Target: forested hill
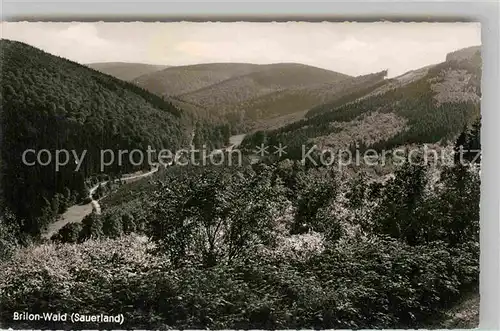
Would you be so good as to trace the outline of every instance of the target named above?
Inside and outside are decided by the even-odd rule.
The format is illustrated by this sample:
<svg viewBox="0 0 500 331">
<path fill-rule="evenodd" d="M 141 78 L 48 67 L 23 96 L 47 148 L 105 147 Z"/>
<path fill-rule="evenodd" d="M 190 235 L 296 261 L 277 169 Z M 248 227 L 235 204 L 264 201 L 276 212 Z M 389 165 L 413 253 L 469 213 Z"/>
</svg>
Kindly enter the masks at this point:
<svg viewBox="0 0 500 331">
<path fill-rule="evenodd" d="M 173 150 L 187 145 L 191 140 L 191 129 L 185 124 L 188 120 L 180 109 L 159 97 L 137 86 L 70 61 L 47 53 L 23 43 L 1 39 L 2 87 L 2 108 L 3 130 L 2 144 L 3 186 L 6 203 L 23 222 L 25 228 L 36 232 L 43 224 L 48 222 L 46 210 L 50 208 L 52 198 L 57 192 L 69 199 L 77 200 L 85 197 L 84 179 L 100 172 L 100 151 L 105 149 L 146 150 L 149 144 L 155 149 L 166 148 Z M 75 162 L 72 156 L 67 166 L 56 172 L 54 162 L 46 166 L 27 166 L 22 163 L 22 153 L 28 149 L 38 150 L 49 149 L 54 157 L 55 149 L 75 150 L 78 155 L 87 150 L 85 160 L 79 172 L 74 172 Z M 137 169 L 130 164 L 126 156 L 121 167 L 109 168 L 105 172 L 126 172 Z"/>
<path fill-rule="evenodd" d="M 439 64 L 411 71 L 401 76 L 383 81 L 364 90 L 358 90 L 342 98 L 311 109 L 303 120 L 276 130 L 260 132 L 247 136 L 243 142 L 245 147 L 257 146 L 264 142 L 276 145 L 279 141 L 288 146 L 289 156 L 301 154 L 301 145 L 316 145 L 321 148 L 337 149 L 352 148 L 356 145 L 360 148 L 390 149 L 398 146 L 428 143 L 446 143 L 454 140 L 458 134 L 477 120 L 480 114 L 481 55 L 479 47 L 471 47 L 451 53 L 447 56 L 445 61 Z"/>
<path fill-rule="evenodd" d="M 134 82 L 139 85 L 158 95 L 175 96 L 195 91 L 226 80 L 260 70 L 261 66 L 255 64 L 243 63 L 207 63 L 205 64 L 199 64 L 182 66 L 170 67 L 163 70 L 149 73 L 136 78 Z"/>
<path fill-rule="evenodd" d="M 361 96 L 383 84 L 388 71 L 353 77 L 337 72 L 299 63 L 250 64 L 246 63 L 207 63 L 201 64 L 172 67 L 161 70 L 156 70 L 131 80 L 135 84 L 170 101 L 186 110 L 192 117 L 229 127 L 233 134 L 252 131 L 258 129 L 279 127 L 302 118 L 307 111 L 313 107 L 329 102 L 343 103 L 344 98 L 356 93 Z M 122 79 L 122 70 L 114 71 L 107 66 L 101 70 Z"/>
<path fill-rule="evenodd" d="M 208 63 L 202 64 L 172 67 L 141 76 L 134 80 L 136 84 L 154 93 L 188 105 L 189 112 L 198 118 L 217 117 L 220 122 L 230 124 L 233 132 L 246 132 L 257 127 L 271 119 L 280 120 L 279 117 L 286 117 L 291 115 L 300 116 L 311 107 L 336 97 L 342 91 L 344 86 L 352 86 L 356 78 L 337 72 L 297 63 L 254 64 L 244 63 Z"/>
</svg>

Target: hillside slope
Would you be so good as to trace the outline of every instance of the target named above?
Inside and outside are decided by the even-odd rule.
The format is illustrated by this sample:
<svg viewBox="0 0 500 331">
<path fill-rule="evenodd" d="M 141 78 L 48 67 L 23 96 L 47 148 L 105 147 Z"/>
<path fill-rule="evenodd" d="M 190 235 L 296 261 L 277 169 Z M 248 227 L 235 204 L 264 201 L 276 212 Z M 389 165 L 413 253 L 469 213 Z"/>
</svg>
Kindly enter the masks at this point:
<svg viewBox="0 0 500 331">
<path fill-rule="evenodd" d="M 271 118 L 274 121 L 278 120 L 274 127 L 282 126 L 287 121 L 278 121 L 284 117 L 290 117 L 290 115 L 299 115 L 294 118 L 302 117 L 306 112 L 317 105 L 327 102 L 338 102 L 343 103 L 343 99 L 351 94 L 373 89 L 383 83 L 387 72 L 383 71 L 381 72 L 362 76 L 345 78 L 335 82 L 311 84 L 284 89 L 280 89 L 274 92 L 243 102 L 233 109 L 234 115 L 245 114 L 250 120 L 250 128 L 255 129 L 266 125 Z"/>
<path fill-rule="evenodd" d="M 353 77 L 336 72 L 302 64 L 292 63 L 281 63 L 265 65 L 217 63 L 170 68 L 140 77 L 133 82 L 152 92 L 190 105 L 191 112 L 202 117 L 219 117 L 219 121 L 231 124 L 233 133 L 244 132 L 267 125 L 271 122 L 278 126 L 289 121 L 300 119 L 305 111 L 319 104 L 336 99 L 361 87 L 378 83 L 385 75 Z"/>
<path fill-rule="evenodd" d="M 65 59 L 57 57 L 25 44 L 1 39 L 2 87 L 2 105 L 1 116 L 3 121 L 2 144 L 3 188 L 7 205 L 23 222 L 24 230 L 36 232 L 60 212 L 59 200 L 74 201 L 86 197 L 84 180 L 101 172 L 100 165 L 101 151 L 108 149 L 116 151 L 139 149 L 145 151 L 149 145 L 154 149 L 168 148 L 173 151 L 190 143 L 192 135 L 185 114 L 177 107 L 135 85 L 114 78 Z M 25 164 L 22 160 L 23 153 L 30 148 L 37 152 L 46 148 L 54 159 L 56 150 L 66 150 L 70 152 L 68 163 L 56 171 L 54 160 L 45 166 Z M 103 171 L 107 173 L 126 173 L 146 166 L 137 164 L 137 159 L 132 162 L 126 154 L 120 165 L 117 160 Z M 80 157 L 85 150 L 86 154 L 80 169 L 76 171 L 76 158 L 71 154 L 73 150 Z M 33 162 L 36 158 L 30 154 L 27 162 Z M 211 128 L 200 128 L 209 133 Z"/>
<path fill-rule="evenodd" d="M 140 76 L 145 75 L 168 68 L 168 66 L 164 65 L 156 65 L 140 63 L 113 62 L 112 62 L 105 62 L 101 63 L 91 63 L 86 65 L 91 68 L 125 81 L 132 81 Z"/>
<path fill-rule="evenodd" d="M 479 47 L 456 51 L 443 63 L 412 71 L 402 76 L 387 80 L 367 90 L 360 89 L 336 101 L 326 103 L 310 110 L 305 119 L 282 128 L 247 136 L 242 145 L 249 147 L 259 145 L 264 141 L 275 143 L 281 142 L 293 148 L 297 148 L 296 152 L 300 155 L 300 145 L 316 145 L 321 148 L 348 148 L 357 143 L 361 149 L 369 147 L 380 149 L 388 149 L 407 144 L 438 143 L 454 139 L 456 135 L 478 118 L 480 105 L 481 58 Z M 366 94 L 360 96 L 360 91 Z"/>
<path fill-rule="evenodd" d="M 220 83 L 189 93 L 179 95 L 185 100 L 204 105 L 210 108 L 233 105 L 271 93 L 294 88 L 302 88 L 312 85 L 327 83 L 333 84 L 344 80 L 351 77 L 336 72 L 300 64 L 288 63 L 279 64 L 261 65 L 258 71 L 228 79 Z"/>
<path fill-rule="evenodd" d="M 156 94 L 164 96 L 176 96 L 194 91 L 223 81 L 237 76 L 244 75 L 260 69 L 259 66 L 254 64 L 240 63 L 210 63 L 206 64 L 202 64 L 172 67 L 159 71 L 143 75 L 134 79 L 134 83 Z"/>
</svg>

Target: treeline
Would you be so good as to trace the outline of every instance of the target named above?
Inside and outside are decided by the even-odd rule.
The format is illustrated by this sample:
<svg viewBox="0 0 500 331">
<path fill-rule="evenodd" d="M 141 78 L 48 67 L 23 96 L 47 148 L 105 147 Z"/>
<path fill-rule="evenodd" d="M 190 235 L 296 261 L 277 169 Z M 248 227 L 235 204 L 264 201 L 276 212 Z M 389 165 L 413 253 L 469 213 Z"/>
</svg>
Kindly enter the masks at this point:
<svg viewBox="0 0 500 331">
<path fill-rule="evenodd" d="M 2 175 L 5 204 L 17 217 L 23 231 L 37 235 L 53 218 L 47 213 L 56 194 L 62 194 L 69 201 L 80 201 L 87 196 L 86 179 L 100 173 L 100 152 L 108 148 L 115 151 L 139 149 L 145 152 L 150 145 L 153 149 L 167 148 L 174 151 L 190 143 L 190 119 L 171 103 L 136 86 L 62 58 L 54 56 L 20 42 L 1 40 L 2 82 Z M 23 152 L 29 149 L 37 151 L 47 148 L 55 158 L 55 151 L 63 149 L 81 156 L 83 151 L 87 151 L 79 171 L 75 172 L 76 161 L 71 153 L 67 165 L 55 172 L 55 161 L 45 166 L 26 166 L 22 160 Z M 122 159 L 122 164 L 115 163 L 104 170 L 108 173 L 125 173 L 147 168 L 147 164 L 135 166 L 126 154 Z M 221 129 L 215 128 L 216 135 L 212 134 L 211 127 L 200 127 L 200 139 L 208 139 L 215 145 L 223 144 L 227 139 L 220 134 Z M 35 162 L 35 157 L 30 153 L 27 162 Z"/>
</svg>

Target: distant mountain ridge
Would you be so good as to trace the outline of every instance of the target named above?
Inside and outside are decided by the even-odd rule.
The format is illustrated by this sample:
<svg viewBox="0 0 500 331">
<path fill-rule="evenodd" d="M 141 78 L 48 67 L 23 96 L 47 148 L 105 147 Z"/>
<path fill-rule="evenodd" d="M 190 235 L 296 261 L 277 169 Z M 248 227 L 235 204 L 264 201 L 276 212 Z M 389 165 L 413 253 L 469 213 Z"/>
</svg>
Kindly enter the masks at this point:
<svg viewBox="0 0 500 331">
<path fill-rule="evenodd" d="M 387 71 L 355 77 L 332 71 L 298 63 L 255 64 L 245 63 L 207 63 L 201 64 L 171 67 L 146 73 L 132 80 L 136 84 L 187 110 L 195 118 L 206 118 L 216 122 L 230 125 L 233 134 L 257 130 L 278 128 L 306 117 L 309 118 L 332 110 L 341 105 L 379 96 L 404 87 L 436 74 L 434 69 L 440 65 L 430 65 L 423 68 L 415 69 L 397 77 L 386 79 Z M 458 63 L 459 67 L 473 73 L 477 64 L 467 67 L 467 62 L 477 57 L 481 46 L 474 46 L 448 53 L 444 63 Z M 434 80 L 432 84 L 433 93 L 437 93 L 438 102 L 444 102 L 452 98 L 461 98 L 465 95 L 460 90 L 454 91 L 456 83 L 442 84 Z M 465 73 L 461 71 L 448 72 L 447 83 Z M 476 94 L 472 85 L 467 98 L 474 100 Z M 471 75 L 477 77 L 477 72 Z"/>
<path fill-rule="evenodd" d="M 93 63 L 85 64 L 89 67 L 104 73 L 126 81 L 132 81 L 138 77 L 147 74 L 157 71 L 170 67 L 165 65 L 158 65 L 139 63 L 115 62 L 103 62 L 101 63 Z"/>
<path fill-rule="evenodd" d="M 231 125 L 233 133 L 244 132 L 266 124 L 271 120 L 279 126 L 291 119 L 296 120 L 312 107 L 337 97 L 360 82 L 365 81 L 366 77 L 354 77 L 325 69 L 297 63 L 256 64 L 240 63 L 210 63 L 169 68 L 144 75 L 136 79 L 134 83 L 158 95 L 189 104 L 190 110 L 199 116 L 215 117 Z"/>
<path fill-rule="evenodd" d="M 311 85 L 326 84 L 334 84 L 352 77 L 343 74 L 323 69 L 300 64 L 290 63 L 281 63 L 279 64 L 261 65 L 253 72 L 242 75 L 235 76 L 223 81 L 195 91 L 178 95 L 182 99 L 193 102 L 203 104 L 209 107 L 217 107 L 230 105 L 240 103 L 250 99 L 254 99 L 264 95 L 285 90 L 303 88 Z M 212 96 L 218 96 L 216 99 Z"/>
<path fill-rule="evenodd" d="M 160 69 L 148 67 L 149 72 L 129 80 L 135 84 L 185 109 L 195 118 L 206 119 L 212 122 L 229 125 L 234 134 L 271 126 L 278 127 L 302 118 L 309 109 L 329 101 L 337 100 L 358 89 L 366 89 L 384 79 L 386 74 L 373 74 L 355 77 L 329 70 L 298 63 L 255 64 L 247 63 L 208 63 L 171 67 Z M 111 64 L 97 65 L 92 66 L 99 70 L 123 79 L 123 66 L 117 66 L 120 70 L 113 72 Z"/>
<path fill-rule="evenodd" d="M 210 63 L 206 64 L 201 64 L 171 67 L 158 71 L 143 75 L 134 79 L 134 83 L 156 94 L 166 96 L 176 96 L 188 93 L 218 83 L 236 76 L 244 75 L 252 72 L 258 70 L 260 65 L 244 63 Z"/>
</svg>

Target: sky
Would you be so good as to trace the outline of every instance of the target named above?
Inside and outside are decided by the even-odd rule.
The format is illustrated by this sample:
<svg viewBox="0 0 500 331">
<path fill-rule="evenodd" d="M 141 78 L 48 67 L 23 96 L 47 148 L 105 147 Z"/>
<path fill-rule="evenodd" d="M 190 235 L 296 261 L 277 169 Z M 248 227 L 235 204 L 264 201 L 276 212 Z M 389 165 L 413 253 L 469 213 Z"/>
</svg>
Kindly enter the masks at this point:
<svg viewBox="0 0 500 331">
<path fill-rule="evenodd" d="M 238 22 L 230 23 L 211 22 L 203 23 L 184 22 L 166 23 L 106 23 L 102 22 L 88 23 L 73 22 L 63 23 L 41 22 L 2 22 L 1 38 L 21 41 L 53 54 L 84 64 L 98 62 L 133 62 L 179 66 L 198 63 L 229 62 L 238 62 L 262 64 L 292 62 L 316 66 L 354 76 L 366 74 L 388 69 L 390 78 L 411 70 L 444 61 L 447 53 L 466 47 L 481 44 L 480 23 L 314 23 L 305 22 L 261 23 Z"/>
</svg>

